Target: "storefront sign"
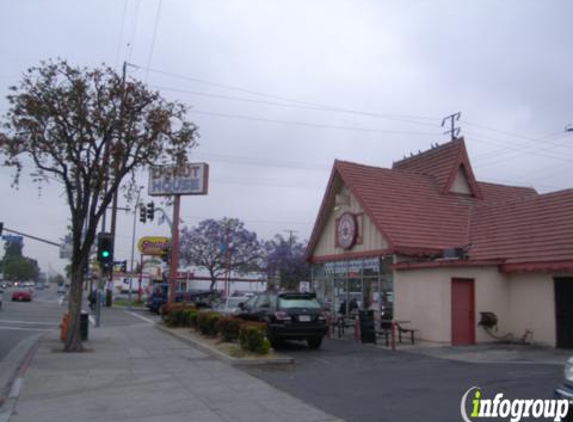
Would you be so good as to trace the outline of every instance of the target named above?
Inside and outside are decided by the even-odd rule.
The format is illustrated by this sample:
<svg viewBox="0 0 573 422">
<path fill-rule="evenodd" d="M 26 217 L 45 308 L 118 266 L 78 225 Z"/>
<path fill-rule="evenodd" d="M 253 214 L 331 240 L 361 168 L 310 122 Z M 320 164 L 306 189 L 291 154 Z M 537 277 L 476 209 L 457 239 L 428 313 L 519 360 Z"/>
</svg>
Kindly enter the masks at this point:
<svg viewBox="0 0 573 422">
<path fill-rule="evenodd" d="M 183 195 L 206 195 L 208 192 L 208 180 L 209 166 L 205 163 L 188 163 L 178 167 L 174 166 L 162 166 L 152 167 L 149 174 L 149 182 L 148 191 L 149 195 L 154 196 Z"/>
<path fill-rule="evenodd" d="M 148 255 L 159 256 L 163 254 L 164 249 L 168 248 L 171 242 L 170 238 L 164 237 L 144 237 L 138 240 L 138 248 L 139 252 L 143 255 Z"/>
<path fill-rule="evenodd" d="M 358 273 L 365 270 L 370 270 L 378 272 L 379 268 L 379 258 L 372 258 L 370 259 L 358 260 L 346 261 L 342 261 L 328 262 L 324 264 L 324 268 L 326 273 L 334 273 L 338 274 L 343 273 L 349 273 L 353 272 Z"/>
</svg>

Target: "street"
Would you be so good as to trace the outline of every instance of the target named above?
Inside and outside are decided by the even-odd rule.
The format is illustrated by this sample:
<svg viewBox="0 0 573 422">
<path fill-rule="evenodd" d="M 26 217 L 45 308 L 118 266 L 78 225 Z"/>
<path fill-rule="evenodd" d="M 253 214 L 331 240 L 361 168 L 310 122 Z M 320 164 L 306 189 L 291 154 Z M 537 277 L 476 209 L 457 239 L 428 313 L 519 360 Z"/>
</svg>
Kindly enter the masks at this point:
<svg viewBox="0 0 573 422">
<path fill-rule="evenodd" d="M 4 302 L 0 314 L 0 361 L 20 342 L 26 338 L 52 330 L 59 329 L 62 314 L 67 312 L 67 303 L 60 305 L 58 301 L 60 297 L 54 285 L 44 290 L 36 290 L 33 294 L 32 302 L 14 302 L 10 300 L 12 289 L 5 289 L 4 294 Z M 146 319 L 153 319 L 154 315 L 135 311 L 133 313 L 121 311 L 122 312 L 111 311 L 107 308 L 102 308 L 101 321 L 101 326 L 126 326 L 143 322 L 136 315 L 142 313 Z M 89 330 L 97 329 L 91 323 Z M 89 309 L 86 303 L 85 310 Z"/>
<path fill-rule="evenodd" d="M 407 421 L 414 420 L 437 421 L 460 421 L 460 402 L 464 393 L 473 386 L 479 386 L 485 394 L 492 397 L 497 393 L 503 393 L 506 398 L 552 398 L 553 389 L 562 381 L 563 367 L 559 365 L 515 364 L 482 364 L 457 362 L 404 352 L 393 352 L 368 345 L 357 344 L 350 340 L 326 340 L 320 351 L 313 351 L 294 343 L 286 346 L 284 351 L 296 359 L 296 364 L 287 368 L 260 367 L 249 369 L 250 373 L 278 388 L 326 412 L 349 422 Z"/>
<path fill-rule="evenodd" d="M 65 308 L 58 306 L 58 296 L 54 287 L 48 289 L 35 291 L 31 302 L 11 302 L 11 297 L 12 289 L 6 289 L 4 292 L 4 298 L 2 308 L 0 311 L 0 361 L 21 341 L 28 337 L 58 328 L 62 313 L 65 312 Z"/>
<path fill-rule="evenodd" d="M 460 421 L 460 399 L 470 387 L 477 386 L 489 397 L 502 392 L 506 398 L 552 398 L 553 389 L 561 382 L 563 369 L 561 365 L 500 363 L 488 364 L 458 362 L 402 351 L 393 352 L 369 345 L 357 344 L 350 340 L 326 340 L 320 350 L 313 351 L 298 343 L 287 343 L 282 351 L 295 358 L 296 364 L 289 366 L 264 366 L 245 369 L 248 373 L 320 410 L 349 422 L 368 422 L 416 420 L 423 416 L 425 421 Z M 0 361 L 21 341 L 28 337 L 57 329 L 61 315 L 66 308 L 58 304 L 58 296 L 54 289 L 35 292 L 32 303 L 12 303 L 7 290 L 4 306 L 0 313 Z M 104 307 L 102 315 L 102 327 L 121 329 L 128 326 L 144 327 L 143 321 L 153 322 L 159 318 L 147 312 Z M 90 332 L 93 336 L 97 329 L 90 323 Z"/>
</svg>

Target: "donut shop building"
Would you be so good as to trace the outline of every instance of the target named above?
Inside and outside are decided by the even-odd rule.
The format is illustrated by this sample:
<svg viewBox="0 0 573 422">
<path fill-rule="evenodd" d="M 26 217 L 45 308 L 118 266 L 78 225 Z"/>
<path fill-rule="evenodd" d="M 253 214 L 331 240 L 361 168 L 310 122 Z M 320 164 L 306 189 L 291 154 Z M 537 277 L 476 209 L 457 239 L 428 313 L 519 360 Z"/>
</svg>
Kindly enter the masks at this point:
<svg viewBox="0 0 573 422">
<path fill-rule="evenodd" d="M 417 330 L 416 338 L 437 343 L 460 345 L 508 339 L 573 349 L 573 189 L 541 194 L 530 188 L 479 182 L 474 175 L 463 137 L 452 141 L 396 162 L 389 169 L 335 160 L 308 246 L 307 258 L 312 265 L 312 285 L 318 296 L 335 310 L 352 300 L 361 307 L 408 322 L 410 327 Z M 486 316 L 494 316 L 495 326 L 484 324 Z"/>
</svg>

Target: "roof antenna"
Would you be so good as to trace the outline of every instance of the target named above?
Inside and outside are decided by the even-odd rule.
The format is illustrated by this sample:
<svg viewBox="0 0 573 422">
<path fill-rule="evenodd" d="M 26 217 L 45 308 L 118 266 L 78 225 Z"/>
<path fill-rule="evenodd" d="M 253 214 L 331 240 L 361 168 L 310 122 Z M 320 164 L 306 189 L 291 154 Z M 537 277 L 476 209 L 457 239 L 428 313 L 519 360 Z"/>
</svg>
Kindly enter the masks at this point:
<svg viewBox="0 0 573 422">
<path fill-rule="evenodd" d="M 451 135 L 451 139 L 452 141 L 456 139 L 459 134 L 461 130 L 461 128 L 459 127 L 455 127 L 455 121 L 459 120 L 461 116 L 461 112 L 458 112 L 443 118 L 441 126 L 444 127 L 446 123 L 447 120 L 450 120 L 451 129 L 442 133 L 445 134 L 450 133 Z"/>
</svg>

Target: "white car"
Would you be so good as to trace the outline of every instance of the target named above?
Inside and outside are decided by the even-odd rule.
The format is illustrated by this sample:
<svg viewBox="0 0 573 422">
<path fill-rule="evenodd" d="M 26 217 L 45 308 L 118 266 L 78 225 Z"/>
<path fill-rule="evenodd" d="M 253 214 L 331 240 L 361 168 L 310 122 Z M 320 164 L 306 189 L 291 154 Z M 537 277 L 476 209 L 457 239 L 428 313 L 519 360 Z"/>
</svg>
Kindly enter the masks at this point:
<svg viewBox="0 0 573 422">
<path fill-rule="evenodd" d="M 215 310 L 220 313 L 226 315 L 235 315 L 240 312 L 239 303 L 245 303 L 249 298 L 249 296 L 229 296 L 225 301 L 220 307 Z"/>
</svg>

